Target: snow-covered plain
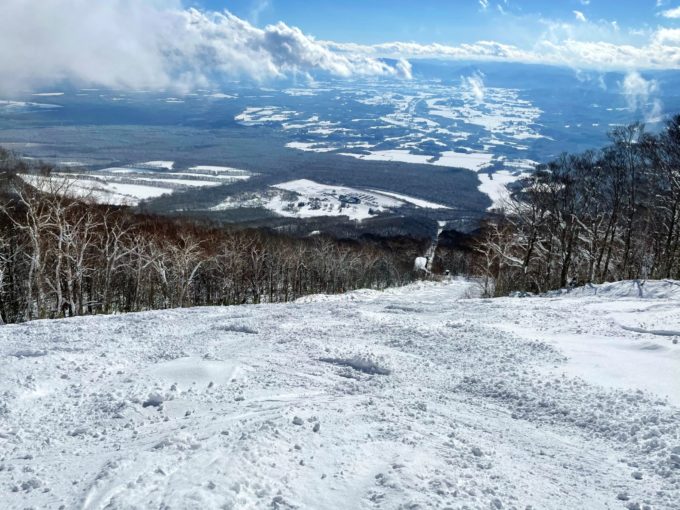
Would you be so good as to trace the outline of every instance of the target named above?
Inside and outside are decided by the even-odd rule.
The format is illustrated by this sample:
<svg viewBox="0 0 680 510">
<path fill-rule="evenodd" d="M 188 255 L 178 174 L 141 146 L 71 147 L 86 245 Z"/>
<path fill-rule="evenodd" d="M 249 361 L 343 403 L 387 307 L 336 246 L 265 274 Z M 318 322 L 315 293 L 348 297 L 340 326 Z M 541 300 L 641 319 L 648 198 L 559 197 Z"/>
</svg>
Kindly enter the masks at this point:
<svg viewBox="0 0 680 510">
<path fill-rule="evenodd" d="M 381 195 L 385 195 L 422 208 L 437 209 L 448 209 L 448 207 L 441 204 L 436 203 L 420 199 L 397 193 L 372 189 L 368 191 L 377 193 Z"/>
<path fill-rule="evenodd" d="M 183 171 L 174 171 L 174 161 L 149 161 L 121 167 L 112 167 L 90 172 L 85 171 L 81 173 L 67 172 L 53 172 L 50 178 L 68 181 L 67 191 L 76 197 L 87 197 L 99 203 L 134 206 L 138 205 L 141 201 L 192 188 L 213 187 L 249 179 L 253 174 L 245 170 L 222 166 L 200 165 L 191 167 Z M 35 186 L 43 178 L 35 175 L 23 174 L 19 176 L 26 182 Z M 77 162 L 68 162 L 70 167 L 83 166 Z"/>
<path fill-rule="evenodd" d="M 528 157 L 535 141 L 549 138 L 541 133 L 542 126 L 539 122 L 544 112 L 525 97 L 521 90 L 484 86 L 482 76 L 462 77 L 459 87 L 433 82 L 401 84 L 367 82 L 363 88 L 336 85 L 324 92 L 332 92 L 334 96 L 327 104 L 334 105 L 340 100 L 347 108 L 325 108 L 318 102 L 298 104 L 294 110 L 270 104 L 270 97 L 260 106 L 248 106 L 233 118 L 242 125 L 280 127 L 291 139 L 285 147 L 305 152 L 330 153 L 369 162 L 390 162 L 466 169 L 478 174 L 481 192 L 489 196 L 495 208 L 499 206 L 499 197 L 508 194 L 506 186 L 533 170 L 534 164 Z M 295 96 L 314 96 L 325 89 L 291 89 L 283 92 Z M 254 97 L 254 102 L 262 102 L 265 97 Z"/>
<path fill-rule="evenodd" d="M 680 282 L 621 283 L 541 297 L 478 299 L 475 284 L 456 280 L 445 283 L 423 283 L 383 292 L 361 291 L 339 296 L 312 296 L 291 304 L 176 310 L 38 322 L 0 327 L 0 487 L 3 508 L 309 508 L 394 508 L 677 509 L 680 498 L 680 346 L 672 342 L 680 337 Z"/>
<path fill-rule="evenodd" d="M 68 193 L 75 197 L 91 199 L 98 203 L 133 206 L 137 205 L 141 200 L 155 198 L 172 191 L 170 189 L 144 184 L 122 183 L 93 178 L 87 178 L 74 174 L 62 174 L 54 172 L 50 178 L 57 179 L 66 179 L 70 182 L 67 187 Z M 21 178 L 30 185 L 36 186 L 42 177 L 26 174 L 20 174 Z"/>
<path fill-rule="evenodd" d="M 448 209 L 443 205 L 404 195 L 376 190 L 367 190 L 319 183 L 306 179 L 299 179 L 274 185 L 261 192 L 249 192 L 230 197 L 210 209 L 216 211 L 245 207 L 263 207 L 283 217 L 308 218 L 330 216 L 346 216 L 352 220 L 361 221 L 384 211 L 409 205 L 420 208 L 439 209 Z"/>
<path fill-rule="evenodd" d="M 503 201 L 509 197 L 510 193 L 507 186 L 521 178 L 523 176 L 518 172 L 511 172 L 504 170 L 492 173 L 479 173 L 478 177 L 480 181 L 479 190 L 488 195 L 492 202 L 490 209 L 501 208 L 503 205 Z"/>
</svg>

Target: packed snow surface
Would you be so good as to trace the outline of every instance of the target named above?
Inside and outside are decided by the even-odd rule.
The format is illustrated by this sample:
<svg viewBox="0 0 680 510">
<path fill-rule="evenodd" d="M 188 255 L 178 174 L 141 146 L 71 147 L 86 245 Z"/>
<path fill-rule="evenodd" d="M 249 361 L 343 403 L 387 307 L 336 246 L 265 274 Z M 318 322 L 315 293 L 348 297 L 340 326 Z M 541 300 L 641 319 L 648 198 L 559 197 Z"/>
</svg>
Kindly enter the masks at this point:
<svg viewBox="0 0 680 510">
<path fill-rule="evenodd" d="M 173 310 L 28 323 L 0 327 L 0 487 L 3 508 L 75 508 L 98 509 L 161 508 L 280 508 L 323 509 L 394 508 L 677 509 L 680 498 L 680 345 L 680 282 L 624 282 L 535 297 L 480 299 L 475 283 L 456 280 L 444 283 L 423 283 L 383 292 L 361 291 L 339 296 L 312 296 L 291 304 Z"/>
</svg>

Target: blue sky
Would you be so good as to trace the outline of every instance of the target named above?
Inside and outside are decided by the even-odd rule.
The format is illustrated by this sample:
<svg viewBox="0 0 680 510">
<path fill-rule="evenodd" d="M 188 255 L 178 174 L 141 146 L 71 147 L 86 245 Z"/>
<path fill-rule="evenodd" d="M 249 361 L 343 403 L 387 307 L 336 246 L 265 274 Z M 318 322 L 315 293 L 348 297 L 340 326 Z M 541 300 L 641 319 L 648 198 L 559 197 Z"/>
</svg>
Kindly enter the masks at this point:
<svg viewBox="0 0 680 510">
<path fill-rule="evenodd" d="M 481 40 L 493 40 L 511 44 L 528 45 L 539 35 L 559 24 L 578 26 L 584 21 L 575 11 L 581 13 L 589 26 L 612 27 L 610 31 L 583 29 L 584 34 L 618 43 L 634 42 L 660 26 L 680 27 L 679 19 L 666 18 L 662 13 L 680 5 L 680 0 L 481 0 L 263 0 L 192 0 L 184 4 L 210 10 L 227 10 L 259 26 L 282 21 L 320 39 L 367 44 L 396 41 L 451 44 L 469 43 Z"/>
<path fill-rule="evenodd" d="M 411 80 L 414 60 L 426 58 L 463 61 L 494 61 L 563 66 L 577 70 L 640 72 L 651 69 L 680 70 L 680 0 L 243 0 L 53 0 L 47 1 L 3 0 L 0 27 L 0 94 L 33 89 L 67 81 L 83 86 L 96 85 L 112 88 L 169 88 L 185 90 L 211 86 L 215 81 L 249 79 L 261 82 L 292 76 L 313 80 L 316 73 L 343 78 L 379 76 Z"/>
</svg>

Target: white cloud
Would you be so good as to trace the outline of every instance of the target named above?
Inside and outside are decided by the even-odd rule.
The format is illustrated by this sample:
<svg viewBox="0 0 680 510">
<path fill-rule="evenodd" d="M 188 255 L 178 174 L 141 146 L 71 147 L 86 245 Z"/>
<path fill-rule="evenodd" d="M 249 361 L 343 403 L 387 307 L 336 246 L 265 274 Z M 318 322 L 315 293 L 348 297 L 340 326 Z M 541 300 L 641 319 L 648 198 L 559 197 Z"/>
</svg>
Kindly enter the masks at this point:
<svg viewBox="0 0 680 510">
<path fill-rule="evenodd" d="M 680 29 L 660 28 L 646 35 L 647 41 L 634 45 L 621 43 L 623 36 L 608 23 L 585 21 L 571 23 L 543 21 L 546 31 L 537 35 L 533 44 L 523 47 L 487 40 L 455 45 L 396 42 L 368 45 L 318 40 L 282 22 L 260 28 L 227 12 L 217 13 L 183 8 L 180 0 L 42 0 L 38 2 L 23 0 L 3 0 L 0 30 L 0 95 L 68 82 L 82 86 L 93 85 L 112 88 L 185 89 L 207 86 L 224 77 L 231 79 L 249 78 L 262 81 L 287 76 L 310 77 L 318 71 L 338 77 L 371 76 L 411 77 L 411 65 L 407 59 L 434 58 L 457 60 L 499 61 L 550 64 L 597 70 L 680 69 Z M 253 17 L 267 5 L 267 0 L 255 0 Z"/>
<path fill-rule="evenodd" d="M 632 71 L 627 74 L 621 85 L 622 94 L 626 95 L 630 108 L 633 109 L 637 109 L 648 100 L 651 94 L 658 92 L 658 82 L 655 80 L 646 80 L 638 71 Z"/>
<path fill-rule="evenodd" d="M 532 53 L 518 48 L 512 45 L 508 45 L 492 41 L 480 41 L 470 44 L 463 44 L 456 46 L 449 46 L 436 43 L 423 45 L 418 43 L 408 42 L 395 42 L 372 45 L 362 45 L 351 43 L 337 43 L 325 40 L 324 44 L 335 51 L 347 54 L 364 54 L 376 57 L 403 58 L 443 58 L 455 60 L 483 60 L 534 61 L 537 57 Z"/>
<path fill-rule="evenodd" d="M 659 91 L 659 83 L 655 80 L 647 80 L 638 71 L 631 71 L 625 77 L 621 85 L 621 92 L 625 95 L 629 108 L 634 111 L 643 113 L 647 122 L 659 120 L 663 113 L 663 105 L 660 99 L 656 96 Z"/>
<path fill-rule="evenodd" d="M 413 77 L 412 72 L 412 64 L 407 60 L 402 58 L 394 65 L 397 72 L 402 78 L 410 80 Z"/>
<path fill-rule="evenodd" d="M 577 20 L 581 22 L 587 22 L 587 19 L 583 12 L 576 10 L 573 11 L 573 12 Z"/>
<path fill-rule="evenodd" d="M 186 89 L 209 84 L 214 77 L 223 76 L 263 80 L 295 74 L 322 71 L 341 77 L 361 75 L 410 76 L 410 66 L 402 60 L 395 67 L 371 56 L 340 54 L 296 28 L 280 23 L 261 29 L 229 13 L 202 12 L 194 9 L 184 10 L 176 0 L 43 0 L 38 4 L 24 0 L 4 0 L 0 25 L 0 92 L 16 92 L 67 81 L 82 85 L 93 85 L 115 88 L 171 88 Z"/>
<path fill-rule="evenodd" d="M 600 37 L 605 38 L 613 32 L 607 34 L 603 26 L 589 23 L 579 23 L 583 28 L 567 24 L 549 24 L 547 32 L 538 37 L 532 48 L 524 49 L 513 45 L 490 41 L 480 41 L 471 44 L 451 45 L 393 42 L 368 46 L 329 42 L 323 43 L 333 50 L 355 54 L 362 53 L 374 57 L 413 58 L 435 58 L 457 60 L 500 61 L 531 63 L 566 66 L 578 69 L 588 69 L 600 71 L 642 69 L 680 69 L 680 29 L 661 28 L 649 34 L 647 42 L 640 45 L 614 43 L 596 39 Z M 593 32 L 593 40 L 584 40 L 584 33 Z"/>
<path fill-rule="evenodd" d="M 461 77 L 461 81 L 463 88 L 469 92 L 479 103 L 483 102 L 485 95 L 484 74 L 477 72 L 469 76 L 465 77 Z"/>
<path fill-rule="evenodd" d="M 658 30 L 654 34 L 654 43 L 658 45 L 665 45 L 680 46 L 680 29 L 663 28 Z"/>
<path fill-rule="evenodd" d="M 667 18 L 676 19 L 680 18 L 680 7 L 676 7 L 676 8 L 669 9 L 662 12 L 661 15 Z"/>
</svg>

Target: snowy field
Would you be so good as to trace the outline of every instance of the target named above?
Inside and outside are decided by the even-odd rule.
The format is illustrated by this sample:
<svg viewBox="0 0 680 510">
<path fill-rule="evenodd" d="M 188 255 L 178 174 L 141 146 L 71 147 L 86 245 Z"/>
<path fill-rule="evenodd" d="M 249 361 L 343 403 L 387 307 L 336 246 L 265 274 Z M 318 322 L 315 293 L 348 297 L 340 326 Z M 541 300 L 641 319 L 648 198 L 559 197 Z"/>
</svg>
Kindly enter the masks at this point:
<svg viewBox="0 0 680 510">
<path fill-rule="evenodd" d="M 335 100 L 343 100 L 347 105 L 360 104 L 370 108 L 362 110 L 363 118 L 340 117 L 335 110 L 300 111 L 273 105 L 247 107 L 233 119 L 244 126 L 270 125 L 277 126 L 299 139 L 287 144 L 289 148 L 306 151 L 325 152 L 354 148 L 357 141 L 363 142 L 364 153 L 342 153 L 363 159 L 459 167 L 475 170 L 488 167 L 494 161 L 503 161 L 499 154 L 491 152 L 503 145 L 519 155 L 530 149 L 526 141 L 546 138 L 540 131 L 539 121 L 543 112 L 529 101 L 520 97 L 519 91 L 513 89 L 485 87 L 481 76 L 473 80 L 462 79 L 458 88 L 433 82 L 395 85 L 372 83 L 360 88 L 339 86 L 333 89 Z M 319 89 L 296 89 L 285 93 L 295 96 L 318 95 Z M 461 142 L 481 148 L 483 152 L 471 149 L 463 152 L 445 149 L 463 149 Z M 379 149 L 387 144 L 391 149 Z"/>
<path fill-rule="evenodd" d="M 472 283 L 456 281 L 443 284 L 424 283 L 384 292 L 361 291 L 341 296 L 315 296 L 290 304 L 178 310 L 38 322 L 0 327 L 0 488 L 3 508 L 75 508 L 98 509 L 163 508 L 344 508 L 677 509 L 680 498 L 680 344 L 680 282 L 621 283 L 532 298 L 478 299 Z"/>
<path fill-rule="evenodd" d="M 447 206 L 405 195 L 375 190 L 369 190 L 317 183 L 307 179 L 299 179 L 274 185 L 261 192 L 249 192 L 228 198 L 210 209 L 214 211 L 218 211 L 244 207 L 263 207 L 280 216 L 299 218 L 308 218 L 328 216 L 346 216 L 352 220 L 361 221 L 386 211 L 406 206 L 430 209 L 448 209 Z"/>
<path fill-rule="evenodd" d="M 121 167 L 113 167 L 95 171 L 69 172 L 53 172 L 50 177 L 58 181 L 68 180 L 67 192 L 77 197 L 87 197 L 99 203 L 134 206 L 138 205 L 141 201 L 156 198 L 163 195 L 194 188 L 214 187 L 246 180 L 252 176 L 251 172 L 230 167 L 201 165 L 182 170 L 176 170 L 174 161 L 149 161 Z M 20 177 L 26 182 L 35 186 L 42 178 L 35 175 L 21 174 Z M 62 166 L 76 167 L 81 166 L 80 162 L 68 162 Z"/>
<path fill-rule="evenodd" d="M 501 207 L 501 199 L 508 195 L 507 186 L 528 174 L 538 163 L 528 157 L 533 142 L 550 139 L 540 132 L 542 110 L 521 97 L 520 91 L 513 89 L 486 87 L 480 75 L 462 79 L 459 88 L 433 82 L 396 85 L 372 83 L 365 88 L 339 87 L 332 89 L 336 95 L 332 104 L 341 99 L 351 112 L 352 106 L 363 105 L 359 118 L 355 118 L 344 109 L 327 111 L 315 102 L 310 110 L 301 102 L 302 111 L 272 105 L 247 107 L 233 118 L 244 126 L 270 126 L 279 128 L 293 138 L 285 147 L 305 152 L 330 153 L 369 162 L 373 161 L 403 163 L 465 169 L 476 173 L 480 181 L 479 191 L 488 195 L 493 203 L 490 209 Z M 320 91 L 316 89 L 294 89 L 286 93 L 293 96 L 316 96 Z"/>
</svg>

